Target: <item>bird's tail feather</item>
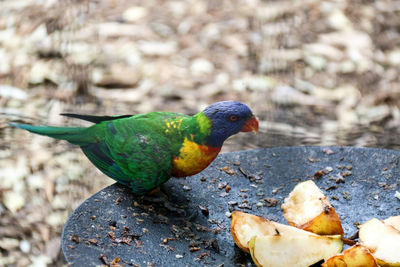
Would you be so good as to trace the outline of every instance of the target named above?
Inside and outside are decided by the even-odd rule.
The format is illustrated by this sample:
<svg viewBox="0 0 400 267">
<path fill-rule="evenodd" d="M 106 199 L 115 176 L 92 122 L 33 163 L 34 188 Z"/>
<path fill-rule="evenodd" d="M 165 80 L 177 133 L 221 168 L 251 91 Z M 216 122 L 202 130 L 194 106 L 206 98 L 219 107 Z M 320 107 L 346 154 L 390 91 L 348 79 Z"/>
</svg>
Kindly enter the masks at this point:
<svg viewBox="0 0 400 267">
<path fill-rule="evenodd" d="M 28 131 L 36 134 L 48 136 L 56 139 L 65 140 L 73 144 L 79 145 L 83 145 L 87 143 L 85 132 L 86 127 L 64 127 L 42 126 L 36 126 L 25 124 L 8 123 L 10 126 L 17 127 Z"/>
</svg>

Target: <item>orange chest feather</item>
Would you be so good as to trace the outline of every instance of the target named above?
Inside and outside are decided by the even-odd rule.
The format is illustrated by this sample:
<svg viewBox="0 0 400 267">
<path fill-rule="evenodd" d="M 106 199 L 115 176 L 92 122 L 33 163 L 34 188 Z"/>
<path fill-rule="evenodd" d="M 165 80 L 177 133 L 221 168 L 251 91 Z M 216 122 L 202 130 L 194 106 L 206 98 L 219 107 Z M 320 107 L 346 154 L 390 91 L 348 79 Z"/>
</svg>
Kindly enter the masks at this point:
<svg viewBox="0 0 400 267">
<path fill-rule="evenodd" d="M 185 139 L 182 147 L 180 150 L 180 155 L 174 157 L 172 162 L 173 170 L 172 175 L 175 177 L 181 177 L 190 176 L 198 173 L 205 169 L 217 156 L 221 149 L 221 148 L 210 147 L 202 145 L 199 145 L 194 142 Z"/>
</svg>

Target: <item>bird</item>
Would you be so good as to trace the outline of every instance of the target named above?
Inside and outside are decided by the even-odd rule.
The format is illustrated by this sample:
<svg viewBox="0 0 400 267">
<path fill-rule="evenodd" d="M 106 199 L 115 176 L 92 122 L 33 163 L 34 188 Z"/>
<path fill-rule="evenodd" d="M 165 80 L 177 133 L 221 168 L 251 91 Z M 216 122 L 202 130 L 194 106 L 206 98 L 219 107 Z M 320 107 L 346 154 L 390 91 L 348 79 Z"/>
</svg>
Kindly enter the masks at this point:
<svg viewBox="0 0 400 267">
<path fill-rule="evenodd" d="M 185 177 L 194 175 L 205 169 L 218 155 L 225 140 L 229 137 L 240 132 L 249 132 L 253 131 L 257 134 L 259 122 L 248 106 L 240 102 L 231 100 L 213 103 L 202 111 L 192 116 L 169 112 L 152 112 L 144 114 L 113 116 L 100 116 L 65 113 L 61 115 L 91 122 L 95 124 L 88 127 L 70 127 L 36 126 L 25 124 L 10 123 L 11 126 L 17 127 L 33 133 L 67 141 L 72 144 L 78 145 L 86 156 L 99 170 L 119 183 L 129 187 L 134 194 L 143 195 L 156 189 L 172 177 Z"/>
</svg>

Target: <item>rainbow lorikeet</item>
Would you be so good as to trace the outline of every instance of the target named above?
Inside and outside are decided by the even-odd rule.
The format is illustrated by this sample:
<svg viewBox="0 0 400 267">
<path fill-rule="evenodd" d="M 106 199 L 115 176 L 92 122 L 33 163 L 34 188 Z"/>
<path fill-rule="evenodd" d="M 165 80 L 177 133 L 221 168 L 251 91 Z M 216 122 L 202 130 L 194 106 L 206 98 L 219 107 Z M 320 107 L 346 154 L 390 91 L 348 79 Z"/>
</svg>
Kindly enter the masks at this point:
<svg viewBox="0 0 400 267">
<path fill-rule="evenodd" d="M 222 101 L 211 105 L 201 112 L 193 116 L 168 112 L 153 112 L 145 114 L 116 116 L 94 116 L 71 114 L 61 114 L 67 116 L 94 122 L 94 126 L 86 127 L 65 127 L 37 126 L 10 123 L 10 125 L 24 129 L 34 133 L 68 141 L 73 144 L 78 145 L 93 164 L 104 173 L 118 182 L 131 188 L 135 194 L 144 194 L 156 188 L 172 177 L 183 177 L 197 174 L 207 167 L 217 156 L 220 151 L 224 141 L 229 137 L 241 131 L 246 132 L 258 130 L 258 121 L 246 105 L 235 101 Z"/>
</svg>

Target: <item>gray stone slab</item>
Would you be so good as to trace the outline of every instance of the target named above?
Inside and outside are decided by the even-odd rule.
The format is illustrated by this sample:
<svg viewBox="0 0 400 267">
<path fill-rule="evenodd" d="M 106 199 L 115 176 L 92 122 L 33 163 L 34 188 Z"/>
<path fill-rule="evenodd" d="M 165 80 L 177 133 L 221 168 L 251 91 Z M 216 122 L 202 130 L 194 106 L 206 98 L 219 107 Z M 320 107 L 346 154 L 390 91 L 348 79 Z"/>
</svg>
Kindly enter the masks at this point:
<svg viewBox="0 0 400 267">
<path fill-rule="evenodd" d="M 234 210 L 241 210 L 285 223 L 280 206 L 284 199 L 299 181 L 313 179 L 329 198 L 341 219 L 347 237 L 357 232 L 355 224 L 364 222 L 373 217 L 381 219 L 400 214 L 400 201 L 394 196 L 396 190 L 400 191 L 399 151 L 368 148 L 338 147 L 282 147 L 221 154 L 206 170 L 199 174 L 185 179 L 171 179 L 163 186 L 163 190 L 169 194 L 171 202 L 188 207 L 187 216 L 166 210 L 162 203 L 157 204 L 131 194 L 128 188 L 117 184 L 112 185 L 95 194 L 74 211 L 65 225 L 62 237 L 62 248 L 67 262 L 73 266 L 94 266 L 111 262 L 118 257 L 122 266 L 188 266 L 235 266 L 239 264 L 251 266 L 252 262 L 250 257 L 235 246 L 230 233 L 230 219 L 225 214 Z M 266 198 L 274 198 L 279 203 L 275 206 L 269 207 Z M 209 216 L 202 212 L 199 206 L 208 208 Z M 224 182 L 232 188 L 229 192 L 224 188 Z M 323 169 L 331 172 L 320 175 Z M 343 179 L 345 183 L 336 183 Z"/>
</svg>

